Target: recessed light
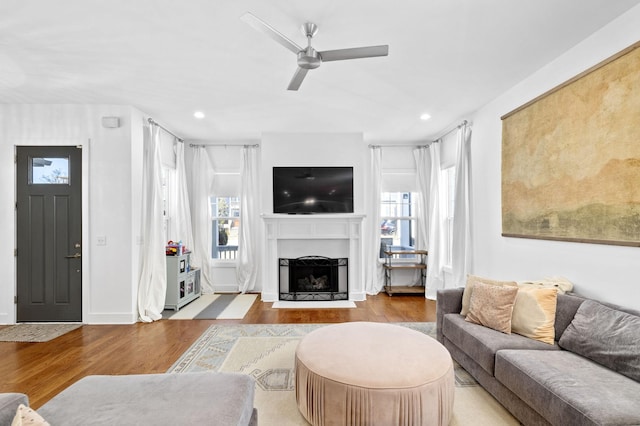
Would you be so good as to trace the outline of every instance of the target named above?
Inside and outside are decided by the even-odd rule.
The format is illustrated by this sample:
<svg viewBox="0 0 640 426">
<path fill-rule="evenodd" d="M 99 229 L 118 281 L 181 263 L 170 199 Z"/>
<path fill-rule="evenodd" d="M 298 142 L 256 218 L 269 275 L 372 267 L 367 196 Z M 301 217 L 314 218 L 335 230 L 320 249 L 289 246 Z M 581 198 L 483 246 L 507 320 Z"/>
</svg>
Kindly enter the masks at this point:
<svg viewBox="0 0 640 426">
<path fill-rule="evenodd" d="M 431 118 L 430 114 L 426 113 L 425 113 L 420 116 L 421 121 L 422 120 L 425 121 L 430 119 Z"/>
<path fill-rule="evenodd" d="M 202 111 L 198 111 L 194 112 L 194 117 L 198 119 L 202 119 L 206 116 L 205 115 Z"/>
</svg>

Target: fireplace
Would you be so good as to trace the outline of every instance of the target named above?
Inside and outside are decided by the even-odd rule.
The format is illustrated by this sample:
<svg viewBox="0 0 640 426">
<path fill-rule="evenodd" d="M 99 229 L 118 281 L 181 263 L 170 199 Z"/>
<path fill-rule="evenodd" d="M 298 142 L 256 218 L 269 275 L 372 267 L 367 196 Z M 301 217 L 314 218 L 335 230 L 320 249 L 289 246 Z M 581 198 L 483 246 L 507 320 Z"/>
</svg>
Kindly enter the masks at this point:
<svg viewBox="0 0 640 426">
<path fill-rule="evenodd" d="M 279 258 L 279 276 L 280 286 L 279 299 L 289 301 L 348 300 L 348 258 L 331 258 L 320 256 L 306 256 L 293 259 Z"/>
<path fill-rule="evenodd" d="M 339 292 L 347 292 L 349 301 L 359 301 L 366 300 L 366 294 L 364 290 L 363 249 L 362 224 L 365 215 L 351 214 L 315 214 L 305 215 L 263 214 L 265 237 L 264 261 L 262 263 L 264 280 L 262 282 L 262 300 L 266 302 L 274 302 L 282 300 L 280 293 L 288 293 L 288 270 L 280 267 L 279 259 L 290 259 L 305 256 L 324 256 L 332 258 L 348 258 L 348 266 L 339 268 L 340 274 L 346 275 L 339 285 Z"/>
</svg>

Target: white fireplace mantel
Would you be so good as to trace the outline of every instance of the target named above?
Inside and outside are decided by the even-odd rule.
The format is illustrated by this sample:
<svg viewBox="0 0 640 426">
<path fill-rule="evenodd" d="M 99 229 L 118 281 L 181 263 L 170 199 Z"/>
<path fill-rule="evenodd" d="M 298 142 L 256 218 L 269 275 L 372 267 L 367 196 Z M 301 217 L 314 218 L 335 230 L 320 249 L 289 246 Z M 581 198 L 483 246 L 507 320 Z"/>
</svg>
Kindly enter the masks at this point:
<svg viewBox="0 0 640 426">
<path fill-rule="evenodd" d="M 303 239 L 306 252 L 297 254 L 303 256 L 323 254 L 323 251 L 334 250 L 337 243 L 347 252 L 332 257 L 344 256 L 348 258 L 348 268 L 349 301 L 365 301 L 362 232 L 362 223 L 365 216 L 356 214 L 321 214 L 299 215 L 275 214 L 262 214 L 265 225 L 265 255 L 263 261 L 263 275 L 262 300 L 266 302 L 274 302 L 279 300 L 278 260 L 282 255 L 286 244 L 299 244 Z"/>
</svg>

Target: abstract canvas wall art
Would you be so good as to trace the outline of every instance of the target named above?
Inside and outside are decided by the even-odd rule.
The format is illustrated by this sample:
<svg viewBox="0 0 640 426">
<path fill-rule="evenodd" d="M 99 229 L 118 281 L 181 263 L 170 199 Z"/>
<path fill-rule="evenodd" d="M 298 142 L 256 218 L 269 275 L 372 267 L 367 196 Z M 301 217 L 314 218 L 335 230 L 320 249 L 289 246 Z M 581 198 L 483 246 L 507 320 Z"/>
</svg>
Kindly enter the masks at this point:
<svg viewBox="0 0 640 426">
<path fill-rule="evenodd" d="M 640 41 L 608 59 L 502 117 L 502 236 L 636 246 L 640 246 Z"/>
</svg>

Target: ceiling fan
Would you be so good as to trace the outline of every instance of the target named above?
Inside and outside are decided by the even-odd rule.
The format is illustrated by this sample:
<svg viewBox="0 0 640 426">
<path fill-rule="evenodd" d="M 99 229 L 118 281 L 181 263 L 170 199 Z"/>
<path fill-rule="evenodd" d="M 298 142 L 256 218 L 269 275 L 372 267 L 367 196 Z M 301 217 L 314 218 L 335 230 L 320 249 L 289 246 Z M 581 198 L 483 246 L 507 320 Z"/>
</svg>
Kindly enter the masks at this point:
<svg viewBox="0 0 640 426">
<path fill-rule="evenodd" d="M 334 50 L 320 51 L 316 51 L 311 45 L 311 39 L 318 32 L 318 28 L 316 24 L 308 22 L 301 26 L 301 30 L 307 38 L 307 47 L 303 48 L 288 38 L 268 24 L 247 11 L 240 19 L 250 25 L 255 29 L 265 34 L 297 55 L 297 61 L 298 67 L 288 86 L 288 90 L 298 90 L 308 71 L 319 67 L 324 62 L 353 59 L 382 56 L 388 56 L 388 45 L 383 45 L 351 48 Z"/>
</svg>

